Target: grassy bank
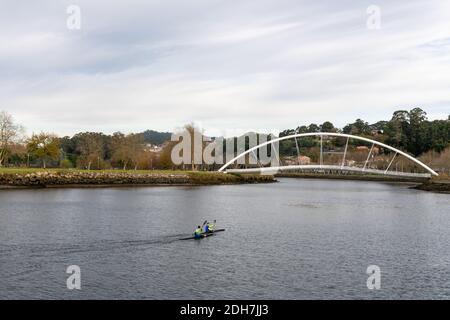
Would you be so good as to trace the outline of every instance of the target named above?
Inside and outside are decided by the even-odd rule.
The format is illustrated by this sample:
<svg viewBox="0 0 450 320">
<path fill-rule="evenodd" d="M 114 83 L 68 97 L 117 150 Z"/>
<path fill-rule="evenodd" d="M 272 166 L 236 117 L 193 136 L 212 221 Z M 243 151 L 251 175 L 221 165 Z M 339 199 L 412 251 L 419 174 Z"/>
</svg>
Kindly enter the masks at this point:
<svg viewBox="0 0 450 320">
<path fill-rule="evenodd" d="M 79 187 L 110 186 L 159 185 L 209 185 L 232 184 L 257 183 L 266 183 L 275 181 L 272 176 L 249 175 L 228 174 L 213 172 L 182 171 L 164 170 L 95 170 L 55 169 L 12 168 L 0 168 L 0 188 L 52 187 L 81 186 Z"/>
<path fill-rule="evenodd" d="M 0 174 L 28 174 L 45 172 L 52 173 L 74 173 L 72 172 L 81 173 L 115 173 L 120 174 L 118 173 L 137 174 L 185 174 L 190 171 L 174 170 L 93 170 L 71 169 L 49 168 L 50 169 L 36 168 L 0 168 Z"/>
</svg>

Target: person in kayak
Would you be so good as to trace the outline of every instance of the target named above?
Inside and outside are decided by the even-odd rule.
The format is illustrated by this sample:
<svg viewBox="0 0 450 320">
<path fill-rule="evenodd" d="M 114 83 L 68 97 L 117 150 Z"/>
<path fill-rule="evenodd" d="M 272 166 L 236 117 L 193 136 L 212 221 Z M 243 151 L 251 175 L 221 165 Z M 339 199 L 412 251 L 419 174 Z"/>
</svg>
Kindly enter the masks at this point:
<svg viewBox="0 0 450 320">
<path fill-rule="evenodd" d="M 197 239 L 201 238 L 202 230 L 202 229 L 199 225 L 196 230 L 194 232 L 194 237 Z"/>
<path fill-rule="evenodd" d="M 207 222 L 206 226 L 205 227 L 205 232 L 214 232 L 215 230 L 215 226 L 216 220 L 214 220 L 214 223 Z"/>
</svg>

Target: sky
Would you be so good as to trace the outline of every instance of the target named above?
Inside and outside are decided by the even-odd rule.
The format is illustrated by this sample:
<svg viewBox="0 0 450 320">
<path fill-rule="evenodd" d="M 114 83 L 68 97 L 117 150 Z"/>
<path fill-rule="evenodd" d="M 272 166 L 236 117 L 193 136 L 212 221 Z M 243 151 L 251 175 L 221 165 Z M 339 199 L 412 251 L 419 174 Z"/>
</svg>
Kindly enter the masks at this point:
<svg viewBox="0 0 450 320">
<path fill-rule="evenodd" d="M 126 1 L 86 0 L 57 1 L 53 0 L 0 0 L 0 109 L 8 112 L 31 133 L 45 131 L 68 136 L 80 131 L 139 132 L 148 129 L 171 131 L 193 122 L 210 135 L 233 135 L 249 131 L 272 132 L 311 123 L 330 121 L 340 128 L 358 118 L 371 122 L 390 118 L 395 110 L 421 107 L 428 112 L 429 119 L 447 118 L 450 111 L 450 0 L 303 1 L 299 0 L 130 0 Z M 80 20 L 73 11 L 66 12 L 70 4 L 80 8 Z M 68 27 L 68 21 L 79 21 L 79 29 Z"/>
</svg>

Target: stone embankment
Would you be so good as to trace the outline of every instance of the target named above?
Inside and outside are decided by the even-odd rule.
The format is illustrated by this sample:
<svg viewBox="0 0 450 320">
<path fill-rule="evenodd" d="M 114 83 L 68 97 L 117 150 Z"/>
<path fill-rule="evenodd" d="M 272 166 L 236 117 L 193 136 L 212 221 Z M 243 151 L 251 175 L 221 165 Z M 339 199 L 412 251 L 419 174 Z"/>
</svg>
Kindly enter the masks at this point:
<svg viewBox="0 0 450 320">
<path fill-rule="evenodd" d="M 199 185 L 222 184 L 257 183 L 264 183 L 276 181 L 272 176 L 238 175 L 215 173 L 191 172 L 183 173 L 144 173 L 124 172 L 66 171 L 39 171 L 28 173 L 0 173 L 0 188 L 29 187 L 88 186 L 116 186 L 125 185 L 129 186 L 136 185 Z"/>
</svg>

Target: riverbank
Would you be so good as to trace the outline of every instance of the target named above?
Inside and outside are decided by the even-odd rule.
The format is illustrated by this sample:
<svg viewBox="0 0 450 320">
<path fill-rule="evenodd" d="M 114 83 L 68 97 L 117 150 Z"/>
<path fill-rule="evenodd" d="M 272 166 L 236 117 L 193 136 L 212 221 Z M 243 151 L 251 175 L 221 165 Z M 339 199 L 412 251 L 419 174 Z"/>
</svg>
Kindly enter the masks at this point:
<svg viewBox="0 0 450 320">
<path fill-rule="evenodd" d="M 173 171 L 168 170 L 152 171 L 131 171 L 115 170 L 95 171 L 67 169 L 66 170 L 52 169 L 47 170 L 39 169 L 0 169 L 0 189 L 22 188 L 69 187 L 82 187 L 137 186 L 166 185 L 210 185 L 233 184 L 264 183 L 276 182 L 273 176 L 248 175 L 228 174 L 213 172 Z"/>
<path fill-rule="evenodd" d="M 296 173 L 284 173 L 280 174 L 277 174 L 276 177 L 293 178 L 323 179 L 349 180 L 366 181 L 394 182 L 399 183 L 417 183 L 410 188 L 414 189 L 426 191 L 450 194 L 450 177 L 433 177 L 432 179 L 428 179 L 412 177 L 405 177 L 374 175 L 331 174 Z"/>
<path fill-rule="evenodd" d="M 314 173 L 304 172 L 302 173 L 284 173 L 276 174 L 276 177 L 293 178 L 321 179 L 327 179 L 346 180 L 369 181 L 377 181 L 400 182 L 414 182 L 421 183 L 425 182 L 430 179 L 423 178 L 402 176 L 393 176 L 383 175 L 367 174 L 363 175 L 359 174 L 340 174 L 318 173 Z"/>
<path fill-rule="evenodd" d="M 442 193 L 450 194 L 450 177 L 446 176 L 443 176 L 439 177 L 435 177 L 432 179 L 416 186 L 412 188 L 419 190 L 435 192 Z"/>
</svg>

